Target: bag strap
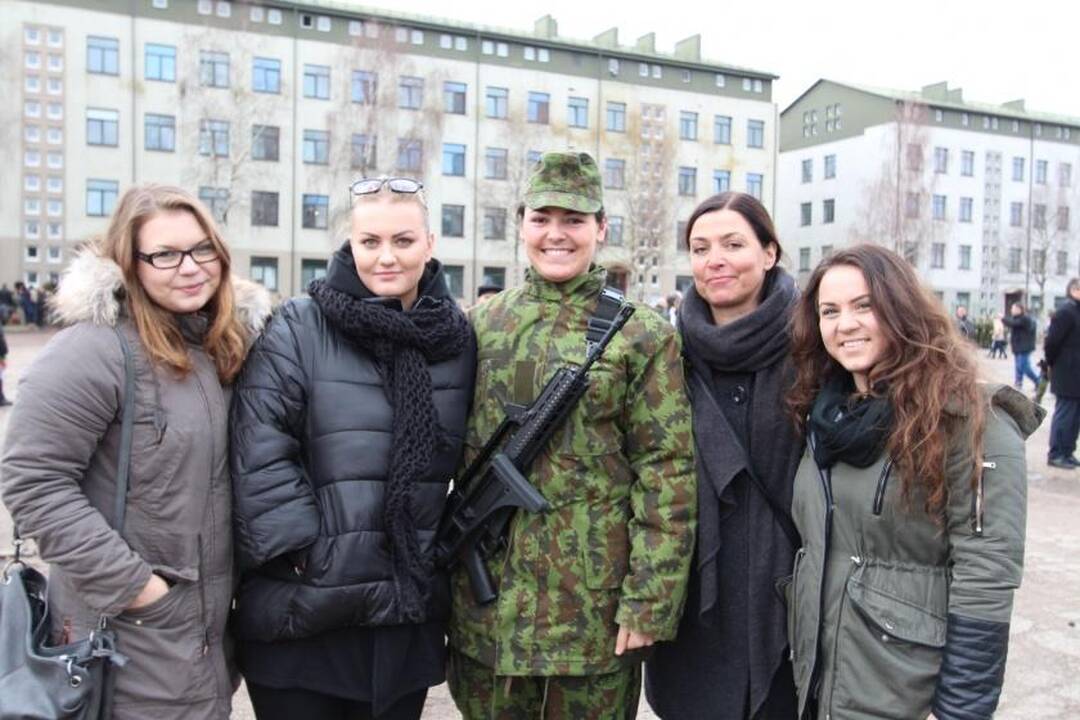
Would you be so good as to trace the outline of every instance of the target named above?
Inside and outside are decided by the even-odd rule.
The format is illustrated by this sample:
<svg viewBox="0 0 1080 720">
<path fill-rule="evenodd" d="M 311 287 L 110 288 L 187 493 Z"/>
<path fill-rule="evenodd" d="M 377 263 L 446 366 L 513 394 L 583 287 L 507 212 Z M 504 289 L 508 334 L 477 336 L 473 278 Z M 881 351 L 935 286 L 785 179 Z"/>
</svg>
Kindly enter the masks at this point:
<svg viewBox="0 0 1080 720">
<path fill-rule="evenodd" d="M 767 502 L 778 524 L 794 548 L 801 547 L 802 541 L 789 510 L 785 509 L 770 491 L 751 466 L 752 459 L 733 431 L 732 436 L 739 445 L 746 460 L 744 469 L 752 484 Z M 691 368 L 688 372 L 700 387 L 700 391 L 711 403 L 721 419 L 726 419 L 713 393 L 700 373 L 695 371 Z"/>
<path fill-rule="evenodd" d="M 135 404 L 135 377 L 134 356 L 128 339 L 120 327 L 113 328 L 119 338 L 124 357 L 125 377 L 125 385 L 122 415 L 121 434 L 116 481 L 116 493 L 114 511 L 114 528 L 118 534 L 122 534 L 125 520 L 126 500 L 129 484 L 134 424 Z"/>
</svg>

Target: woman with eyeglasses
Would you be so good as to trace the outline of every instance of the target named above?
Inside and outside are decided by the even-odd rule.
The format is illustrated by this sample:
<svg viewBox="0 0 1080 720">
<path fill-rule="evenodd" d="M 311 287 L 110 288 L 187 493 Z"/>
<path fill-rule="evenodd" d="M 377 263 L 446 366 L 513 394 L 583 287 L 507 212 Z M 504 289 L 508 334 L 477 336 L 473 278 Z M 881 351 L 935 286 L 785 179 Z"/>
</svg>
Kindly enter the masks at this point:
<svg viewBox="0 0 1080 720">
<path fill-rule="evenodd" d="M 64 276 L 54 303 L 57 317 L 68 326 L 46 345 L 22 378 L 18 401 L 10 415 L 0 475 L 4 500 L 21 535 L 36 540 L 41 558 L 48 562 L 52 641 L 63 644 L 86 638 L 104 616 L 128 662 L 115 670 L 114 719 L 227 719 L 237 678 L 225 640 L 225 626 L 233 591 L 233 557 L 227 441 L 229 387 L 242 366 L 249 343 L 270 311 L 270 298 L 261 287 L 232 278 L 229 253 L 206 207 L 180 188 L 145 184 L 131 188 L 122 196 L 102 237 L 74 260 Z M 119 331 L 133 354 L 134 421 L 130 457 L 121 457 L 122 409 L 127 391 L 124 348 Z M 124 523 L 119 532 L 114 527 L 118 465 L 131 461 Z"/>
<path fill-rule="evenodd" d="M 459 462 L 474 376 L 475 342 L 464 315 L 449 292 L 441 265 L 433 257 L 434 245 L 421 184 L 411 179 L 382 177 L 357 181 L 351 188 L 350 235 L 330 260 L 326 277 L 310 283 L 307 297 L 287 302 L 270 322 L 248 359 L 234 400 L 232 422 L 236 543 L 242 576 L 235 617 L 241 664 L 258 718 L 375 718 L 391 720 L 420 718 L 428 688 L 443 681 L 445 657 L 444 635 L 449 603 L 447 576 L 434 566 L 431 550 L 451 478 Z"/>
<path fill-rule="evenodd" d="M 1024 441 L 1039 425 L 1045 413 L 1012 387 L 979 383 L 972 351 L 936 298 L 919 281 L 912 267 L 895 253 L 877 245 L 858 245 L 835 252 L 814 270 L 793 316 L 792 355 L 797 374 L 789 403 L 809 446 L 796 472 L 792 509 L 803 543 L 794 560 L 793 581 L 788 591 L 788 627 L 800 717 L 922 719 L 931 714 L 939 720 L 989 720 L 994 715 L 1004 678 L 1013 595 L 1022 578 L 1027 480 Z"/>
</svg>

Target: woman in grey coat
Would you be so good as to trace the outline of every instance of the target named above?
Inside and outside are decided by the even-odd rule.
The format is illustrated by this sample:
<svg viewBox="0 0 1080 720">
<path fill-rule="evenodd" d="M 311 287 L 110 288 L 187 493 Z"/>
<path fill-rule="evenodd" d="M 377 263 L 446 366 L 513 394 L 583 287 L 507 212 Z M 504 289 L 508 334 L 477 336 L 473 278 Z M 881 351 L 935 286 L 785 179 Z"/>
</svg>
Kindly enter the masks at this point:
<svg viewBox="0 0 1080 720">
<path fill-rule="evenodd" d="M 193 196 L 175 187 L 142 186 L 130 189 L 120 201 L 103 238 L 71 264 L 56 299 L 57 314 L 68 326 L 49 342 L 24 375 L 9 424 L 0 472 L 3 498 L 21 535 L 35 540 L 48 569 L 53 641 L 63 643 L 86 636 L 103 615 L 109 618 L 120 651 L 130 661 L 116 671 L 113 719 L 227 719 L 236 679 L 225 643 L 225 624 L 234 585 L 227 444 L 228 386 L 241 367 L 250 340 L 269 311 L 269 298 L 261 288 L 237 285 L 230 277 L 230 256 L 207 211 Z M 114 329 L 120 328 L 134 354 L 134 431 L 125 523 L 121 534 L 112 528 L 125 378 L 124 352 Z"/>
<path fill-rule="evenodd" d="M 791 405 L 809 444 L 795 477 L 793 514 L 802 538 L 788 592 L 788 625 L 800 717 L 840 720 L 897 719 L 990 720 L 996 708 L 1004 675 L 1013 594 L 1022 576 L 1026 498 L 1025 438 L 1040 424 L 1044 412 L 1010 387 L 980 385 L 969 348 L 937 300 L 921 286 L 912 268 L 894 253 L 879 246 L 861 245 L 839 251 L 824 261 L 811 276 L 794 317 L 792 355 L 797 373 Z"/>
</svg>

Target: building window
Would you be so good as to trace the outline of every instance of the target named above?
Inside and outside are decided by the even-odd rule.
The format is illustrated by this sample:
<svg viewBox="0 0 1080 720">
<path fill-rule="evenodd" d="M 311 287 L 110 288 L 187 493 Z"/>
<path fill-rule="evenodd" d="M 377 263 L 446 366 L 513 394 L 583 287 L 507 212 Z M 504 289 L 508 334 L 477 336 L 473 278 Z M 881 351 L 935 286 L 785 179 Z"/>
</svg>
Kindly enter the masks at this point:
<svg viewBox="0 0 1080 720">
<path fill-rule="evenodd" d="M 175 117 L 170 115 L 148 114 L 144 118 L 144 146 L 146 150 L 169 152 L 175 151 Z"/>
<path fill-rule="evenodd" d="M 823 202 L 823 218 L 822 222 L 825 224 L 830 224 L 834 222 L 835 218 L 835 199 L 825 199 Z"/>
<path fill-rule="evenodd" d="M 41 115 L 41 103 L 35 100 L 28 100 L 24 102 L 24 116 L 31 118 L 39 118 Z"/>
<path fill-rule="evenodd" d="M 568 116 L 567 123 L 569 127 L 580 128 L 588 128 L 588 99 L 579 97 L 570 97 L 568 100 Z"/>
<path fill-rule="evenodd" d="M 465 176 L 465 164 L 466 146 L 462 144 L 443 143 L 442 168 L 442 174 L 446 176 Z"/>
<path fill-rule="evenodd" d="M 117 199 L 119 185 L 117 181 L 96 179 L 88 179 L 86 190 L 86 215 L 91 216 L 97 216 L 101 217 L 111 215 Z"/>
<path fill-rule="evenodd" d="M 209 51 L 200 51 L 200 84 L 207 87 L 225 88 L 229 87 L 229 57 L 228 53 Z"/>
<path fill-rule="evenodd" d="M 1068 251 L 1056 251 L 1056 275 L 1061 276 L 1067 275 L 1068 270 Z"/>
<path fill-rule="evenodd" d="M 87 108 L 87 141 L 88 145 L 118 146 L 118 124 L 119 114 L 116 110 L 93 108 Z"/>
<path fill-rule="evenodd" d="M 355 103 L 370 105 L 376 104 L 377 96 L 377 74 L 373 72 L 360 70 L 353 70 L 351 77 L 351 101 Z"/>
<path fill-rule="evenodd" d="M 457 114 L 462 115 L 466 114 L 466 102 L 467 84 L 458 82 L 444 82 L 444 111 L 449 114 Z"/>
<path fill-rule="evenodd" d="M 36 221 L 26 221 L 24 229 L 24 234 L 26 238 L 32 239 L 36 239 L 40 237 L 40 222 Z"/>
<path fill-rule="evenodd" d="M 1069 206 L 1059 206 L 1057 217 L 1057 229 L 1063 231 L 1068 231 L 1070 228 L 1070 210 Z"/>
<path fill-rule="evenodd" d="M 328 221 L 328 196 L 313 194 L 304 194 L 302 197 L 302 227 L 309 229 L 326 229 Z"/>
<path fill-rule="evenodd" d="M 49 199 L 47 202 L 47 214 L 51 217 L 60 217 L 63 213 L 63 202 L 59 199 Z"/>
<path fill-rule="evenodd" d="M 41 53 L 36 51 L 26 51 L 24 58 L 24 64 L 27 69 L 35 70 L 41 68 Z"/>
<path fill-rule="evenodd" d="M 252 256 L 250 262 L 250 279 L 262 285 L 269 291 L 278 291 L 278 258 L 266 257 Z"/>
<path fill-rule="evenodd" d="M 89 36 L 87 40 L 87 69 L 89 73 L 98 74 L 119 75 L 119 44 L 116 38 Z"/>
<path fill-rule="evenodd" d="M 959 245 L 959 269 L 964 270 L 971 270 L 972 252 L 972 245 Z"/>
<path fill-rule="evenodd" d="M 483 217 L 483 233 L 485 239 L 496 240 L 505 240 L 506 236 L 506 226 L 507 212 L 505 208 L 485 207 Z"/>
<path fill-rule="evenodd" d="M 529 123 L 544 124 L 548 124 L 549 118 L 550 97 L 548 93 L 533 92 L 529 92 L 528 96 L 527 113 L 527 119 Z"/>
<path fill-rule="evenodd" d="M 49 119 L 60 120 L 63 116 L 63 106 L 57 102 L 50 102 L 47 106 L 47 116 Z"/>
<path fill-rule="evenodd" d="M 39 199 L 33 198 L 28 198 L 24 200 L 24 214 L 32 216 L 41 214 L 41 203 Z"/>
<path fill-rule="evenodd" d="M 1060 163 L 1059 168 L 1059 184 L 1064 187 L 1068 187 L 1071 186 L 1071 163 Z"/>
<path fill-rule="evenodd" d="M 1023 202 L 1012 202 L 1010 205 L 1010 226 L 1015 227 L 1021 227 L 1023 224 Z"/>
<path fill-rule="evenodd" d="M 399 171 L 414 172 L 418 173 L 421 172 L 422 160 L 422 140 L 416 139 L 399 139 L 398 144 L 398 151 L 396 167 Z"/>
<path fill-rule="evenodd" d="M 508 112 L 508 91 L 506 88 L 489 86 L 486 88 L 485 101 L 485 111 L 486 117 L 496 119 L 503 119 L 507 118 Z"/>
<path fill-rule="evenodd" d="M 696 141 L 698 138 L 698 113 L 686 111 L 680 111 L 680 140 Z"/>
<path fill-rule="evenodd" d="M 403 77 L 399 79 L 398 94 L 398 107 L 404 109 L 418 109 L 421 107 L 423 95 L 423 79 L 415 77 Z"/>
<path fill-rule="evenodd" d="M 62 262 L 62 248 L 58 246 L 49 246 L 47 249 L 47 262 L 54 264 Z"/>
<path fill-rule="evenodd" d="M 59 193 L 63 191 L 63 178 L 59 176 L 49 175 L 47 182 L 47 190 L 51 193 Z"/>
<path fill-rule="evenodd" d="M 1022 259 L 1022 248 L 1009 248 L 1008 261 L 1008 272 L 1013 273 L 1018 273 L 1021 271 Z"/>
<path fill-rule="evenodd" d="M 328 164 L 329 146 L 329 131 L 309 130 L 305 129 L 303 133 L 303 143 L 302 152 L 303 162 L 307 164 L 319 164 L 323 165 Z"/>
<path fill-rule="evenodd" d="M 255 57 L 253 61 L 252 78 L 252 87 L 254 92 L 277 94 L 281 92 L 281 65 L 280 60 L 271 58 Z"/>
<path fill-rule="evenodd" d="M 542 156 L 542 152 L 535 150 L 528 150 L 526 157 L 526 168 L 529 169 L 533 168 L 540 160 Z"/>
<path fill-rule="evenodd" d="M 922 170 L 922 148 L 921 144 L 915 143 L 909 143 L 907 146 L 907 168 L 909 171 L 918 172 Z"/>
<path fill-rule="evenodd" d="M 48 235 L 49 239 L 61 239 L 62 233 L 62 228 L 61 223 L 57 222 L 49 222 L 47 226 L 48 228 Z"/>
<path fill-rule="evenodd" d="M 1038 230 L 1045 230 L 1047 226 L 1047 206 L 1041 203 L 1033 204 L 1032 213 L 1032 223 L 1034 228 Z"/>
<path fill-rule="evenodd" d="M 485 178 L 490 179 L 505 180 L 508 176 L 508 150 L 504 148 L 496 148 L 488 147 L 485 152 Z"/>
<path fill-rule="evenodd" d="M 443 268 L 447 287 L 452 296 L 459 299 L 464 297 L 464 267 L 459 265 L 444 265 Z"/>
<path fill-rule="evenodd" d="M 63 159 L 63 153 L 58 151 L 51 151 L 47 153 L 47 167 L 54 169 L 62 169 L 64 164 Z"/>
<path fill-rule="evenodd" d="M 947 199 L 945 195 L 934 194 L 932 202 L 933 220 L 946 220 L 946 213 Z"/>
<path fill-rule="evenodd" d="M 969 197 L 961 197 L 959 207 L 959 221 L 965 223 L 971 223 L 973 220 L 973 198 Z"/>
<path fill-rule="evenodd" d="M 907 192 L 905 198 L 905 217 L 909 219 L 917 219 L 920 215 L 920 197 L 918 192 Z"/>
<path fill-rule="evenodd" d="M 609 101 L 607 104 L 606 117 L 606 129 L 611 132 L 626 132 L 626 104 L 622 103 Z"/>
<path fill-rule="evenodd" d="M 1031 257 L 1032 271 L 1039 275 L 1044 275 L 1046 271 L 1046 251 L 1042 249 L 1036 249 L 1031 251 Z M 1034 306 L 1034 302 L 1031 304 Z"/>
<path fill-rule="evenodd" d="M 251 203 L 251 226 L 278 226 L 278 201 L 279 195 L 275 192 L 253 191 Z"/>
<path fill-rule="evenodd" d="M 935 269 L 943 269 L 945 266 L 945 243 L 935 242 L 931 246 L 931 267 Z"/>
<path fill-rule="evenodd" d="M 731 145 L 731 136 L 732 118 L 729 116 L 716 115 L 714 119 L 714 144 Z"/>
<path fill-rule="evenodd" d="M 747 146 L 751 148 L 764 148 L 764 121 L 752 119 L 748 121 L 747 130 L 748 134 L 747 141 Z"/>
<path fill-rule="evenodd" d="M 728 170 L 714 170 L 713 177 L 713 193 L 719 193 L 729 191 L 731 187 L 731 172 Z"/>
<path fill-rule="evenodd" d="M 607 221 L 607 226 L 606 243 L 611 246 L 620 247 L 624 244 L 624 220 L 622 216 L 608 216 Z"/>
<path fill-rule="evenodd" d="M 376 145 L 376 136 L 365 134 L 352 134 L 351 141 L 351 165 L 352 169 L 366 170 L 377 166 Z"/>
<path fill-rule="evenodd" d="M 1013 181 L 1024 181 L 1024 174 L 1025 158 L 1021 157 L 1014 157 L 1012 164 L 1012 177 Z"/>
<path fill-rule="evenodd" d="M 24 190 L 28 192 L 40 192 L 41 188 L 41 177 L 38 175 L 26 175 L 24 178 Z"/>
<path fill-rule="evenodd" d="M 229 191 L 227 188 L 199 187 L 199 200 L 210 209 L 212 215 L 218 223 L 223 224 L 227 222 L 227 214 L 229 206 Z"/>
<path fill-rule="evenodd" d="M 625 161 L 620 159 L 613 159 L 609 158 L 605 160 L 604 177 L 604 187 L 608 189 L 624 189 L 625 185 Z"/>
<path fill-rule="evenodd" d="M 442 237 L 464 237 L 464 217 L 465 207 L 462 205 L 450 204 L 442 204 Z"/>
<path fill-rule="evenodd" d="M 944 174 L 948 173 L 948 148 L 940 147 L 935 147 L 934 152 L 934 167 L 935 173 Z"/>
<path fill-rule="evenodd" d="M 800 203 L 800 226 L 806 227 L 812 225 L 812 203 L 808 202 Z"/>
<path fill-rule="evenodd" d="M 207 156 L 229 157 L 229 122 L 220 120 L 200 120 L 199 154 Z"/>
<path fill-rule="evenodd" d="M 1044 160 L 1037 160 L 1035 166 L 1035 173 L 1034 182 L 1038 184 L 1047 184 L 1048 168 L 1048 161 Z"/>
<path fill-rule="evenodd" d="M 836 175 L 836 157 L 834 154 L 824 155 L 824 179 L 834 179 Z"/>
<path fill-rule="evenodd" d="M 145 47 L 144 74 L 146 80 L 169 82 L 175 82 L 176 76 L 176 48 L 172 46 L 147 43 Z"/>
<path fill-rule="evenodd" d="M 764 175 L 757 173 L 748 173 L 746 183 L 746 192 L 761 201 L 763 196 Z"/>
<path fill-rule="evenodd" d="M 679 168 L 678 177 L 678 194 L 681 196 L 696 196 L 696 176 L 697 178 L 696 168 L 683 166 Z"/>
<path fill-rule="evenodd" d="M 280 131 L 278 126 L 252 125 L 252 160 L 279 161 L 279 145 Z"/>
<path fill-rule="evenodd" d="M 308 288 L 310 284 L 313 280 L 324 278 L 327 273 L 327 261 L 320 259 L 303 259 L 301 262 L 301 288 Z"/>
<path fill-rule="evenodd" d="M 970 177 L 974 175 L 974 164 L 975 152 L 966 150 L 961 152 L 961 175 L 964 176 Z"/>
<path fill-rule="evenodd" d="M 320 99 L 328 100 L 330 97 L 330 68 L 327 66 L 305 64 L 303 74 L 303 94 L 305 98 Z"/>
<path fill-rule="evenodd" d="M 801 183 L 811 183 L 813 174 L 812 169 L 812 159 L 803 159 L 801 162 Z"/>
</svg>

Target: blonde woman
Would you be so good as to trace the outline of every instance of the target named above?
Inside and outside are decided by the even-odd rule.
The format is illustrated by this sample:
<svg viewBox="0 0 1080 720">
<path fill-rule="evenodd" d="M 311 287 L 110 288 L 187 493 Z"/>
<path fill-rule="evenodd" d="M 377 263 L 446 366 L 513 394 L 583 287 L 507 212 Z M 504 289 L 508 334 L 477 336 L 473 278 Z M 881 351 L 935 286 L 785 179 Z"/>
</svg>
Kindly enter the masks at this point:
<svg viewBox="0 0 1080 720">
<path fill-rule="evenodd" d="M 0 475 L 4 500 L 21 535 L 36 539 L 41 556 L 49 565 L 53 641 L 62 643 L 85 637 L 105 615 L 128 662 L 116 672 L 113 718 L 228 718 L 236 679 L 224 645 L 225 624 L 233 587 L 227 435 L 228 387 L 241 368 L 249 341 L 269 311 L 269 298 L 258 286 L 238 286 L 230 274 L 230 254 L 205 207 L 180 188 L 146 184 L 129 189 L 120 200 L 104 236 L 72 262 L 56 297 L 57 316 L 68 326 L 44 347 L 21 381 L 19 399 L 10 417 Z M 125 521 L 121 533 L 111 526 L 115 496 L 125 384 L 125 357 L 116 329 L 121 330 L 134 357 L 134 425 Z"/>
</svg>

